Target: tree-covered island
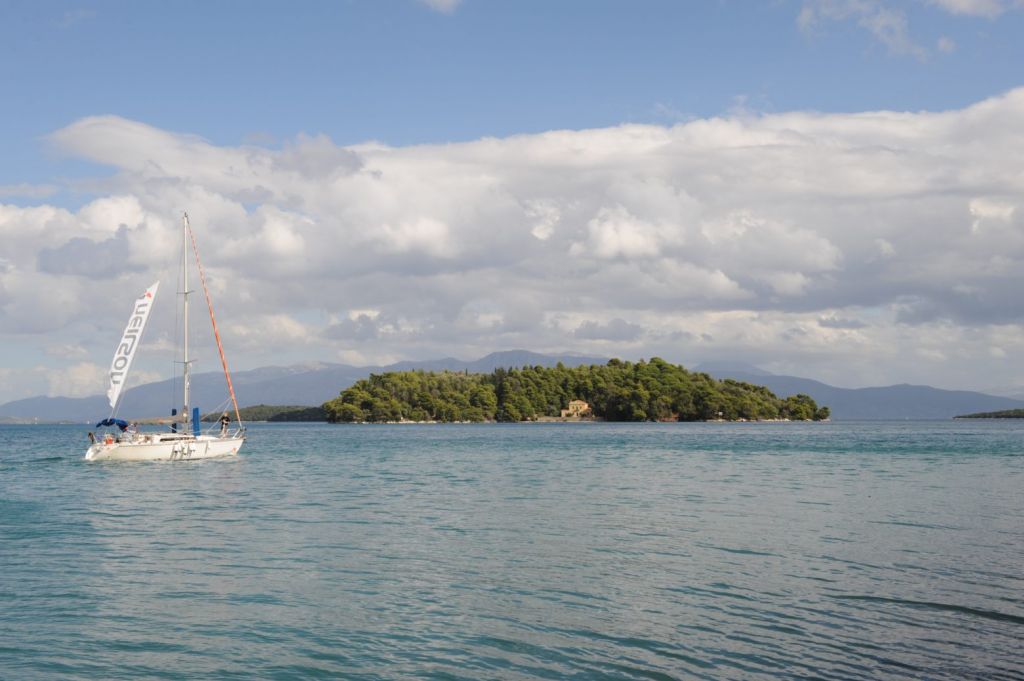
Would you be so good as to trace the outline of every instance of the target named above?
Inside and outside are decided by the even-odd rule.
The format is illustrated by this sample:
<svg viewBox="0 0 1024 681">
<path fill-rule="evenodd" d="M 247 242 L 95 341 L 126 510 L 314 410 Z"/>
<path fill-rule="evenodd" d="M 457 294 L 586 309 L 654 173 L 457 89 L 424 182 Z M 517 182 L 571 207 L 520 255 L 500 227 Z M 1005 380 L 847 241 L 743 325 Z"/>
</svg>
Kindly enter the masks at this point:
<svg viewBox="0 0 1024 681">
<path fill-rule="evenodd" d="M 1024 409 L 1012 409 L 993 412 L 982 412 L 955 416 L 954 419 L 1020 419 L 1024 418 Z"/>
<path fill-rule="evenodd" d="M 261 404 L 241 408 L 238 413 L 243 422 L 265 421 L 270 422 L 322 422 L 328 420 L 322 407 L 265 405 Z M 211 412 L 200 417 L 203 422 L 213 423 L 219 420 L 222 412 Z M 235 416 L 233 411 L 227 411 L 231 419 Z"/>
<path fill-rule="evenodd" d="M 707 374 L 692 372 L 658 358 L 634 363 L 614 359 L 603 365 L 546 368 L 539 366 L 497 370 L 489 374 L 412 371 L 383 373 L 362 379 L 322 406 L 329 422 L 398 422 L 402 421 L 471 422 L 493 421 L 514 422 L 560 416 L 573 400 L 586 401 L 592 417 L 609 421 L 795 420 L 821 420 L 829 418 L 829 408 L 819 406 L 806 394 L 780 399 L 767 388 L 733 380 L 716 380 Z"/>
</svg>

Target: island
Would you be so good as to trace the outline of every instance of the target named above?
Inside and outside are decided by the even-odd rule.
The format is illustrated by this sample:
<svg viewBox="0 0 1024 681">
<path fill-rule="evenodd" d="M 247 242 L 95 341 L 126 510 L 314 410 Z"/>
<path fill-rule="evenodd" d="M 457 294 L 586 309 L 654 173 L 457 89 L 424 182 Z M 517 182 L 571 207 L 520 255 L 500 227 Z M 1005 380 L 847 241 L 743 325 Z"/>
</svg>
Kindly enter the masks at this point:
<svg viewBox="0 0 1024 681">
<path fill-rule="evenodd" d="M 955 416 L 954 419 L 1015 419 L 1024 418 L 1024 409 L 1012 409 L 1000 411 L 973 413 L 971 414 Z"/>
<path fill-rule="evenodd" d="M 326 412 L 320 407 L 265 405 L 261 404 L 240 408 L 239 414 L 243 422 L 265 421 L 270 422 L 323 422 L 327 420 Z M 213 412 L 202 415 L 201 420 L 209 423 L 216 422 L 220 419 L 222 412 Z M 229 417 L 234 418 L 234 413 L 228 410 Z"/>
<path fill-rule="evenodd" d="M 630 362 L 612 358 L 606 365 L 542 367 L 538 366 L 495 370 L 489 373 L 407 371 L 370 374 L 322 405 L 330 423 L 461 422 L 514 422 L 548 420 L 663 421 L 699 421 L 828 420 L 829 407 L 819 407 L 811 397 L 801 394 L 780 399 L 766 387 L 729 379 L 718 380 L 705 373 L 693 372 L 655 357 L 647 361 Z"/>
</svg>

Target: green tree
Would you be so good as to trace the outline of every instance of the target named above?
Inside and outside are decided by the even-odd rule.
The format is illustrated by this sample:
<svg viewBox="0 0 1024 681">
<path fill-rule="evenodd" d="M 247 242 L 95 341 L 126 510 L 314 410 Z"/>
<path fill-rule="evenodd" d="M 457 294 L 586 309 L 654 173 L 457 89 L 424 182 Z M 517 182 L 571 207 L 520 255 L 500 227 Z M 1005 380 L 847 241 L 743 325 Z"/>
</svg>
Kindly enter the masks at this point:
<svg viewBox="0 0 1024 681">
<path fill-rule="evenodd" d="M 542 416 L 556 416 L 575 398 L 588 402 L 595 416 L 609 420 L 634 421 L 677 419 L 681 420 L 790 418 L 795 419 L 828 418 L 828 407 L 819 407 L 808 395 L 797 395 L 781 400 L 765 387 L 732 380 L 718 381 L 703 373 L 694 373 L 656 357 L 634 363 L 613 359 L 605 365 L 545 368 L 539 366 L 499 369 L 489 374 L 412 371 L 373 375 L 356 383 L 322 406 L 327 419 L 333 422 L 418 420 L 455 421 L 527 421 Z"/>
<path fill-rule="evenodd" d="M 804 394 L 798 394 L 786 398 L 783 407 L 783 416 L 792 420 L 813 420 L 818 409 L 816 404 L 813 399 Z"/>
</svg>

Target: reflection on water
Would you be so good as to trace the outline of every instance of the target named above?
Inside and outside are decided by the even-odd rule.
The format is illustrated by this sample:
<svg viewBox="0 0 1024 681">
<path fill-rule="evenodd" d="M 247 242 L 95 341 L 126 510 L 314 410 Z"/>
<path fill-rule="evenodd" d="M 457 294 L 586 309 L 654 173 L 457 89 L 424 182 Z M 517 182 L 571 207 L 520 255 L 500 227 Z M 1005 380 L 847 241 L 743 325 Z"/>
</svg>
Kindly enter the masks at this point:
<svg viewBox="0 0 1024 681">
<path fill-rule="evenodd" d="M 534 678 L 817 677 L 1022 678 L 1024 503 L 1024 426 L 1006 423 L 913 423 L 384 426 L 254 426 L 240 458 L 182 463 L 84 463 L 84 432 L 67 426 L 2 427 L 0 457 L 0 678 L 357 677 Z"/>
</svg>

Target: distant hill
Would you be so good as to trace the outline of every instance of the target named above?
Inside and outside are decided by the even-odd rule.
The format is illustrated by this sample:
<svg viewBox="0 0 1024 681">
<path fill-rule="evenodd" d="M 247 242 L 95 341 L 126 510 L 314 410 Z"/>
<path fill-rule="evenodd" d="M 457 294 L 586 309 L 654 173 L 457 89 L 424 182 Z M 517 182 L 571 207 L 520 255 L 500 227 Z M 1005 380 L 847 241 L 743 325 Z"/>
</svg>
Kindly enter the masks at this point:
<svg viewBox="0 0 1024 681">
<path fill-rule="evenodd" d="M 482 358 L 470 361 L 451 358 L 418 362 L 401 362 L 386 366 L 356 367 L 342 364 L 318 363 L 280 367 L 268 367 L 232 373 L 233 384 L 241 406 L 268 404 L 306 406 L 319 406 L 370 373 L 421 369 L 431 371 L 468 371 L 472 373 L 489 373 L 498 368 L 533 366 L 553 367 L 560 362 L 568 366 L 606 363 L 608 359 L 567 354 L 547 355 L 519 350 L 492 353 Z M 110 414 L 105 395 L 79 398 L 53 397 L 32 397 L 0 404 L 0 421 L 20 422 L 45 421 L 94 422 Z M 169 379 L 132 388 L 125 392 L 119 416 L 128 419 L 164 416 L 180 399 L 180 380 Z M 227 394 L 223 374 L 218 371 L 193 374 L 191 381 L 193 404 L 205 412 L 221 408 Z"/>
<path fill-rule="evenodd" d="M 765 386 L 781 397 L 802 393 L 809 395 L 819 404 L 828 406 L 835 420 L 924 419 L 948 419 L 959 415 L 1024 408 L 1024 401 L 975 392 L 944 390 L 927 386 L 901 385 L 854 389 L 840 388 L 806 378 L 770 374 L 750 365 L 732 362 L 715 362 L 698 365 L 696 370 L 721 378 L 731 378 Z M 533 366 L 552 367 L 561 362 L 567 366 L 606 364 L 606 358 L 571 355 L 549 355 L 516 350 L 493 353 L 474 361 L 448 358 L 418 362 L 407 361 L 385 366 L 357 367 L 343 364 L 315 363 L 282 367 L 268 367 L 232 373 L 233 381 L 241 406 L 267 404 L 305 406 L 319 406 L 370 373 L 415 370 L 489 373 L 498 368 Z M 0 404 L 0 423 L 47 421 L 94 422 L 109 413 L 105 396 L 98 395 L 84 398 L 34 397 Z M 180 381 L 167 380 L 135 387 L 126 391 L 120 415 L 127 419 L 162 416 L 179 400 Z M 220 408 L 226 394 L 223 376 L 218 371 L 192 375 L 192 388 L 195 404 L 205 412 Z"/>
<path fill-rule="evenodd" d="M 243 422 L 265 421 L 270 422 L 327 422 L 327 413 L 323 408 L 318 406 L 313 407 L 292 405 L 284 406 L 259 404 L 252 406 L 239 408 L 239 416 Z M 200 417 L 203 422 L 214 423 L 220 420 L 222 412 L 211 412 Z M 233 415 L 230 409 L 226 411 L 234 419 Z"/>
<path fill-rule="evenodd" d="M 27 419 L 23 418 L 6 416 L 7 417 L 0 417 L 0 425 L 20 425 L 31 424 L 36 421 L 33 419 Z"/>
<path fill-rule="evenodd" d="M 958 416 L 955 418 L 962 419 L 1019 419 L 1024 418 L 1024 409 L 1013 409 L 1001 411 L 974 413 Z"/>
<path fill-rule="evenodd" d="M 771 373 L 753 365 L 744 362 L 724 360 L 705 361 L 691 370 L 712 375 L 734 373 L 758 376 L 771 376 Z"/>
<path fill-rule="evenodd" d="M 830 407 L 833 420 L 948 419 L 964 413 L 1024 408 L 1024 401 L 969 391 L 945 390 L 926 386 L 905 384 L 854 389 L 840 388 L 806 378 L 760 373 L 724 370 L 707 372 L 718 378 L 730 378 L 766 386 L 780 396 L 802 393 L 809 395 L 818 403 Z"/>
<path fill-rule="evenodd" d="M 494 352 L 476 360 L 469 361 L 452 358 L 423 361 L 407 361 L 373 369 L 373 373 L 417 370 L 434 371 L 467 371 L 471 373 L 489 373 L 499 368 L 507 368 L 532 366 L 553 367 L 560 363 L 566 366 L 580 366 L 594 364 L 606 364 L 609 358 L 592 357 L 572 354 L 548 355 L 522 350 Z"/>
</svg>

